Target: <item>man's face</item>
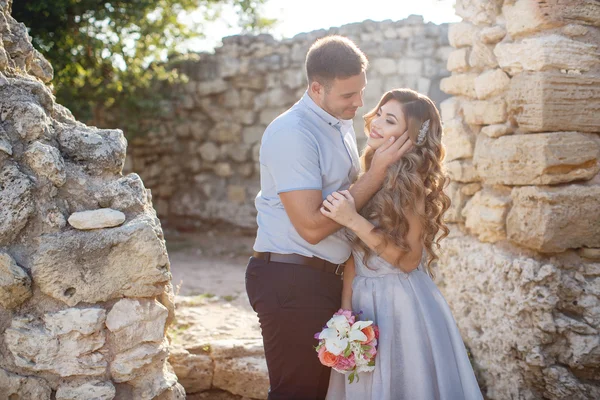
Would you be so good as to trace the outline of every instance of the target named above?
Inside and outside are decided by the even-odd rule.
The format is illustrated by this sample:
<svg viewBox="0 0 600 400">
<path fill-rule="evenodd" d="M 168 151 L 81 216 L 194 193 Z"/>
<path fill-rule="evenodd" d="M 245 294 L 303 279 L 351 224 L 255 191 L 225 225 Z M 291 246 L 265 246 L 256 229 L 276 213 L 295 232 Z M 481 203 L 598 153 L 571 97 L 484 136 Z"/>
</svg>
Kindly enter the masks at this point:
<svg viewBox="0 0 600 400">
<path fill-rule="evenodd" d="M 321 107 L 330 114 L 337 118 L 347 120 L 354 118 L 359 107 L 363 107 L 363 94 L 367 83 L 365 71 L 357 75 L 344 79 L 340 79 L 336 78 L 330 85 L 329 90 L 323 90 L 320 97 L 321 101 Z"/>
</svg>

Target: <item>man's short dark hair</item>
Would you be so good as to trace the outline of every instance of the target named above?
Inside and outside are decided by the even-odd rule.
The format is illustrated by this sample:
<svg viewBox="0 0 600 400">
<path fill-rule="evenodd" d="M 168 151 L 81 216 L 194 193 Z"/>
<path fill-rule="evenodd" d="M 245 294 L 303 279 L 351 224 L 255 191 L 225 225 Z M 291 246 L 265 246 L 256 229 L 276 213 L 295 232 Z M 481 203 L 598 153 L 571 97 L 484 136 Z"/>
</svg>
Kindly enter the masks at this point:
<svg viewBox="0 0 600 400">
<path fill-rule="evenodd" d="M 328 87 L 334 79 L 345 79 L 359 74 L 368 68 L 368 61 L 364 53 L 349 39 L 345 37 L 337 35 L 332 35 L 317 40 L 310 48 L 307 54 L 306 61 L 306 72 L 309 83 L 316 81 Z"/>
</svg>

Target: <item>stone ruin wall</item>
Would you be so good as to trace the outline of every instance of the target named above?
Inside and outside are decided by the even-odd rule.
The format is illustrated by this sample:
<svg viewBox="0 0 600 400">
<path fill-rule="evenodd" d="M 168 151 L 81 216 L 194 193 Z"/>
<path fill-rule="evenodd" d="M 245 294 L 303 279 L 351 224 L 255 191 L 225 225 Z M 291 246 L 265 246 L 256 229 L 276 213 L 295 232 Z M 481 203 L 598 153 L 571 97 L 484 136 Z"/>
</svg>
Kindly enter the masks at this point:
<svg viewBox="0 0 600 400">
<path fill-rule="evenodd" d="M 439 90 L 439 80 L 449 75 L 445 63 L 451 48 L 448 43 L 448 25 L 425 24 L 421 16 L 412 16 L 402 21 L 365 22 L 300 34 L 291 39 L 277 41 L 269 35 L 247 36 L 234 36 L 223 39 L 223 46 L 215 49 L 215 54 L 200 54 L 195 59 L 179 62 L 177 68 L 190 78 L 187 84 L 175 87 L 165 96 L 163 117 L 143 122 L 143 128 L 152 127 L 148 135 L 130 140 L 126 170 L 138 172 L 152 192 L 158 215 L 167 225 L 181 228 L 206 222 L 223 222 L 252 229 L 256 226 L 254 200 L 259 188 L 258 152 L 262 135 L 267 125 L 301 97 L 307 86 L 304 70 L 306 51 L 317 38 L 332 34 L 344 35 L 355 41 L 368 57 L 371 63 L 365 95 L 365 106 L 359 110 L 354 126 L 360 143 L 364 143 L 362 115 L 375 105 L 385 90 L 398 87 L 409 87 L 428 94 L 438 102 L 450 97 Z"/>
<path fill-rule="evenodd" d="M 448 68 L 453 75 L 441 81 L 441 89 L 454 96 L 441 104 L 448 158 L 445 166 L 452 180 L 448 191 L 453 200 L 448 219 L 452 224 L 452 235 L 443 244 L 443 254 L 439 263 L 439 282 L 474 358 L 479 380 L 486 388 L 489 399 L 600 399 L 600 153 L 600 2 L 584 0 L 492 0 L 458 0 L 456 10 L 464 21 L 449 28 L 450 43 L 455 49 L 448 57 Z"/>
<path fill-rule="evenodd" d="M 99 130 L 77 122 L 68 110 L 56 103 L 48 86 L 53 78 L 52 66 L 32 47 L 25 27 L 10 16 L 11 0 L 0 0 L 0 398 L 13 400 L 138 399 L 182 399 L 186 395 L 167 361 L 168 345 L 165 333 L 174 311 L 169 263 L 160 223 L 152 207 L 151 198 L 138 174 L 121 175 L 127 143 L 121 130 Z"/>
</svg>

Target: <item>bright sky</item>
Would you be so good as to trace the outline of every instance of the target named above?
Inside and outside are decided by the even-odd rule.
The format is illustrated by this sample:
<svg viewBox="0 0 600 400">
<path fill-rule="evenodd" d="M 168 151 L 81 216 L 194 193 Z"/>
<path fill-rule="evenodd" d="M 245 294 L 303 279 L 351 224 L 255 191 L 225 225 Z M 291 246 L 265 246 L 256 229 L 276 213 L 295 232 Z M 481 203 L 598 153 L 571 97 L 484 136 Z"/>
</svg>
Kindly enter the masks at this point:
<svg viewBox="0 0 600 400">
<path fill-rule="evenodd" d="M 423 15 L 425 22 L 443 23 L 461 21 L 454 11 L 455 0 L 422 0 L 418 1 L 402 0 L 267 0 L 262 13 L 264 17 L 277 19 L 279 23 L 271 33 L 277 38 L 291 37 L 299 33 L 339 26 L 354 22 L 359 22 L 369 19 L 376 21 L 380 21 L 388 19 L 395 20 L 403 19 L 412 14 Z M 239 29 L 234 27 L 228 27 L 225 22 L 214 22 L 205 32 L 207 39 L 191 42 L 186 47 L 193 51 L 209 51 L 220 44 L 221 37 L 239 34 Z M 222 16 L 229 21 L 235 21 L 237 17 L 232 11 L 225 11 Z M 193 20 L 198 16 L 188 15 L 185 19 Z"/>
</svg>

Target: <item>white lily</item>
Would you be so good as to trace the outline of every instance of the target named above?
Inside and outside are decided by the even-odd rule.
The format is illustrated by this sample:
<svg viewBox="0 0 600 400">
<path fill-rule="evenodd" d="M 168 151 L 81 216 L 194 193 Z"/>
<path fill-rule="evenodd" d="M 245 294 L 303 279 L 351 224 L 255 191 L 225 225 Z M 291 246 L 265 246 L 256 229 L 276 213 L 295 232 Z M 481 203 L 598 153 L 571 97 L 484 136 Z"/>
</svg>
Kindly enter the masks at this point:
<svg viewBox="0 0 600 400">
<path fill-rule="evenodd" d="M 364 341 L 368 338 L 367 337 L 361 330 L 371 325 L 372 325 L 373 321 L 356 321 L 352 326 L 349 333 L 348 334 L 348 339 L 351 341 Z"/>
</svg>

